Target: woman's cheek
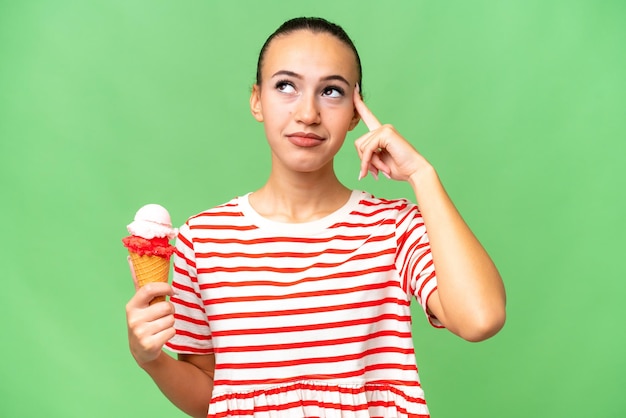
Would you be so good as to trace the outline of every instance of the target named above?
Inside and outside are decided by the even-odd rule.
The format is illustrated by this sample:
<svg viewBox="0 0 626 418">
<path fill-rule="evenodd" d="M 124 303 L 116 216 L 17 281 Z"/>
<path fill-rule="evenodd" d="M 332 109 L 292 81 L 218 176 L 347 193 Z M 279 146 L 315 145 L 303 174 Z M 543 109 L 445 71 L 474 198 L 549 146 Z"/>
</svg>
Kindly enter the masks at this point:
<svg viewBox="0 0 626 418">
<path fill-rule="evenodd" d="M 320 104 L 320 108 L 324 110 L 328 114 L 338 118 L 342 118 L 347 116 L 352 117 L 353 110 L 354 108 L 351 102 L 344 101 L 338 102 L 340 101 L 331 102 L 326 102 Z"/>
</svg>

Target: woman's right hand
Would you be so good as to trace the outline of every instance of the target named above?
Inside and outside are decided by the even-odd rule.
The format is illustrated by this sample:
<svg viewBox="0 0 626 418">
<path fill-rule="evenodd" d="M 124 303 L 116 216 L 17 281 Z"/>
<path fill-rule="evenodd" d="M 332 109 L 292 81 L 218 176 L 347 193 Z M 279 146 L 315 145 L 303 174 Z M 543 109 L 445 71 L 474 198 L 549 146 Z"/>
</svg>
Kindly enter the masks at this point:
<svg viewBox="0 0 626 418">
<path fill-rule="evenodd" d="M 137 289 L 136 279 L 131 264 L 131 272 L 136 289 L 136 293 L 126 305 L 126 312 L 129 344 L 131 353 L 138 364 L 142 367 L 158 358 L 165 343 L 175 335 L 174 322 L 174 307 L 169 301 L 156 303 L 152 305 L 148 304 L 154 297 L 173 294 L 173 288 L 167 283 L 150 283 Z"/>
</svg>

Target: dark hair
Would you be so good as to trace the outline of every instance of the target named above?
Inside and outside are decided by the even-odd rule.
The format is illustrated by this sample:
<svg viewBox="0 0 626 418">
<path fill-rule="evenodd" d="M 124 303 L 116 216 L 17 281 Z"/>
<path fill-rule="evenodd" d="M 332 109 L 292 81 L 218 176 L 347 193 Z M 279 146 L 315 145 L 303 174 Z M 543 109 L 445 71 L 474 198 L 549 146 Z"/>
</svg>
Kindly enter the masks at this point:
<svg viewBox="0 0 626 418">
<path fill-rule="evenodd" d="M 345 31 L 341 26 L 330 22 L 325 19 L 317 17 L 297 17 L 289 20 L 285 22 L 274 32 L 268 37 L 260 51 L 257 64 L 256 79 L 257 86 L 261 84 L 261 70 L 265 55 L 271 41 L 277 36 L 286 35 L 299 30 L 307 30 L 314 33 L 326 33 L 335 37 L 346 45 L 354 52 L 356 60 L 358 72 L 358 83 L 362 92 L 362 70 L 360 58 L 356 48 L 353 42 Z"/>
</svg>

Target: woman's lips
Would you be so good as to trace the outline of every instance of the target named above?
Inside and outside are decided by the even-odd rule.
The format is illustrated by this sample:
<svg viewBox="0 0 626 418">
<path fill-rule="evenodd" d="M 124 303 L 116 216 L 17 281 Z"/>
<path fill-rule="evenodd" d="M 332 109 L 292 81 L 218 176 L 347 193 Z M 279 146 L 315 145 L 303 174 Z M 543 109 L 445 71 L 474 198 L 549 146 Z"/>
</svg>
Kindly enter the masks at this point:
<svg viewBox="0 0 626 418">
<path fill-rule="evenodd" d="M 296 132 L 287 135 L 288 140 L 293 144 L 300 147 L 314 147 L 319 145 L 326 139 L 314 133 Z"/>
</svg>

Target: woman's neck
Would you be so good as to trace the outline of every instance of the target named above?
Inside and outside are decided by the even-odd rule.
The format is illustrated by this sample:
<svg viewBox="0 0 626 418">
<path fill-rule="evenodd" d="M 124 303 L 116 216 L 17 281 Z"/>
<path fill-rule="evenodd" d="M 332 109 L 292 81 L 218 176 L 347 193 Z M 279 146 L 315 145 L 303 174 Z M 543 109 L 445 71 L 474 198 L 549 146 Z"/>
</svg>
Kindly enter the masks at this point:
<svg viewBox="0 0 626 418">
<path fill-rule="evenodd" d="M 325 173 L 318 172 L 312 173 L 294 173 L 287 175 L 273 171 L 264 186 L 250 195 L 250 205 L 263 217 L 280 222 L 295 223 L 310 222 L 327 216 L 342 207 L 349 199 L 351 190 L 341 184 L 333 171 Z"/>
</svg>

